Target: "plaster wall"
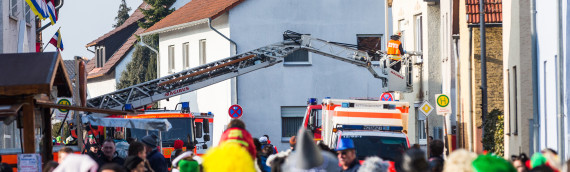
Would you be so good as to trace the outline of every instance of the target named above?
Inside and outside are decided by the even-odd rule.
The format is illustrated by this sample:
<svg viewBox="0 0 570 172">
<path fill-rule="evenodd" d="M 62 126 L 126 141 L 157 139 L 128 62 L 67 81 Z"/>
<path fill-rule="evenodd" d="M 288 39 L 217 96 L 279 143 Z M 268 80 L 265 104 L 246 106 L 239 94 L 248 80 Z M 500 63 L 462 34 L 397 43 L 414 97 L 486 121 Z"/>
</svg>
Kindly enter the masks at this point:
<svg viewBox="0 0 570 172">
<path fill-rule="evenodd" d="M 207 23 L 203 23 L 191 27 L 167 32 L 159 34 L 159 51 L 160 55 L 158 64 L 160 69 L 158 77 L 163 77 L 172 74 L 172 72 L 179 72 L 183 70 L 182 47 L 183 43 L 189 43 L 190 68 L 199 66 L 199 40 L 206 39 L 206 63 L 226 58 L 230 56 L 230 43 L 208 27 Z M 231 80 L 227 80 L 180 96 L 173 97 L 168 100 L 160 101 L 160 107 L 165 107 L 168 109 L 174 109 L 176 105 L 181 102 L 190 102 L 190 110 L 193 112 L 212 112 L 214 115 L 214 129 L 212 139 L 214 145 L 217 145 L 220 137 L 226 125 L 229 121 L 228 109 L 231 105 Z M 228 15 L 225 14 L 213 20 L 213 27 L 225 35 L 229 37 L 230 33 L 228 22 Z M 175 69 L 171 72 L 168 71 L 168 47 L 174 45 Z"/>
<path fill-rule="evenodd" d="M 304 107 L 308 98 L 314 97 L 320 100 L 325 97 L 344 99 L 355 98 L 377 98 L 383 92 L 381 88 L 381 80 L 373 78 L 366 69 L 316 54 L 309 54 L 310 64 L 306 65 L 287 65 L 282 63 L 241 76 L 237 78 L 238 102 L 244 109 L 244 116 L 242 117 L 253 137 L 259 137 L 265 134 L 269 135 L 272 142 L 280 151 L 289 148 L 288 139 L 282 135 L 281 107 L 290 106 Z M 238 43 L 238 54 L 243 52 L 283 40 L 282 33 L 287 30 L 308 34 L 325 40 L 353 44 L 357 44 L 357 34 L 384 34 L 384 0 L 338 1 L 323 0 L 307 1 L 298 0 L 284 1 L 248 0 L 235 7 L 230 11 L 229 22 L 231 39 Z M 414 133 L 409 133 L 410 138 L 414 138 Z M 413 144 L 415 140 L 409 140 Z M 410 131 L 414 130 L 410 127 Z"/>
<path fill-rule="evenodd" d="M 87 99 L 96 97 L 101 95 L 110 93 L 114 91 L 116 91 L 116 85 L 117 83 L 115 79 L 115 75 L 114 72 L 110 74 L 109 74 L 99 77 L 91 79 L 88 79 L 87 86 L 87 95 L 88 95 Z"/>
</svg>

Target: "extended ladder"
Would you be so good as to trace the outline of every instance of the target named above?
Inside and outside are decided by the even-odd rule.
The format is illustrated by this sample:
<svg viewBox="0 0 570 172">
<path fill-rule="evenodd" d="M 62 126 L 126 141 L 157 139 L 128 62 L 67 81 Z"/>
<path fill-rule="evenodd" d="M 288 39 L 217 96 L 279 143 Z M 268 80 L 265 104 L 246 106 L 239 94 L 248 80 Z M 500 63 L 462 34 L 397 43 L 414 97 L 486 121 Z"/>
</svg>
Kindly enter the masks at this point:
<svg viewBox="0 0 570 172">
<path fill-rule="evenodd" d="M 87 106 L 105 109 L 113 109 L 122 110 L 128 103 L 134 109 L 138 109 L 155 102 L 186 93 L 250 72 L 261 68 L 265 68 L 276 64 L 282 62 L 285 57 L 295 51 L 302 49 L 367 68 L 370 73 L 375 77 L 383 80 L 384 87 L 386 87 L 387 79 L 385 75 L 381 76 L 371 68 L 370 56 L 366 52 L 338 44 L 289 31 L 284 32 L 284 41 L 263 47 L 230 57 L 189 69 L 170 75 L 146 82 L 93 98 L 87 100 Z"/>
</svg>

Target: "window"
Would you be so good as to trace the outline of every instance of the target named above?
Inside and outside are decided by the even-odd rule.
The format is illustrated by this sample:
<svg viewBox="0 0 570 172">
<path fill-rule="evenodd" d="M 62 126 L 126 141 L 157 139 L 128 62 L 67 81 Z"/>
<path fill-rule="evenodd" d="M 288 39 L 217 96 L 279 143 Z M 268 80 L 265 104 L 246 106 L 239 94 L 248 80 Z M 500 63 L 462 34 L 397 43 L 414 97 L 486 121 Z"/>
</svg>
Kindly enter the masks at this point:
<svg viewBox="0 0 570 172">
<path fill-rule="evenodd" d="M 421 52 L 423 49 L 423 32 L 422 17 L 423 16 L 419 15 L 415 17 L 415 50 Z"/>
<path fill-rule="evenodd" d="M 517 71 L 516 66 L 513 66 L 513 71 L 512 69 L 513 75 L 513 97 L 514 101 L 513 108 L 510 114 L 513 114 L 514 120 L 514 129 L 513 133 L 514 135 L 518 135 L 518 115 L 517 113 L 518 105 L 517 99 L 518 95 L 517 84 Z"/>
<path fill-rule="evenodd" d="M 282 137 L 290 137 L 296 135 L 300 126 L 302 125 L 304 115 L 306 110 L 306 106 L 283 106 L 281 107 L 282 129 Z"/>
<path fill-rule="evenodd" d="M 30 8 L 28 4 L 26 3 L 24 3 L 25 9 L 25 19 L 27 23 L 31 24 L 35 16 L 36 15 L 31 14 L 33 13 Z"/>
<path fill-rule="evenodd" d="M 358 50 L 367 51 L 368 55 L 372 57 L 372 61 L 377 61 L 380 59 L 380 55 L 375 52 L 381 50 L 382 45 L 381 40 L 382 35 L 380 34 L 358 34 L 357 37 L 357 44 Z"/>
<path fill-rule="evenodd" d="M 284 60 L 284 65 L 310 65 L 310 63 L 309 52 L 305 50 L 298 50 L 286 56 Z"/>
<path fill-rule="evenodd" d="M 401 36 L 399 40 L 400 41 L 402 46 L 404 47 L 405 45 L 405 39 L 406 41 L 405 36 L 406 36 L 405 31 L 405 27 L 406 23 L 405 20 L 399 20 L 398 23 L 398 31 L 395 32 L 401 32 Z"/>
<path fill-rule="evenodd" d="M 17 17 L 19 13 L 18 8 L 18 0 L 10 0 L 10 11 L 9 15 L 14 18 L 16 19 L 19 17 Z"/>
<path fill-rule="evenodd" d="M 199 64 L 201 65 L 206 64 L 207 60 L 206 59 L 206 40 L 204 39 L 200 40 L 199 41 Z"/>
<path fill-rule="evenodd" d="M 96 65 L 98 68 L 103 67 L 105 62 L 106 62 L 105 51 L 105 47 L 101 46 L 97 47 L 96 48 L 96 53 L 97 61 L 97 65 Z"/>
<path fill-rule="evenodd" d="M 17 126 L 16 122 L 12 122 L 12 123 L 8 125 L 0 122 L 0 149 L 8 150 L 13 149 L 15 149 L 19 151 L 21 146 L 20 139 L 20 131 L 17 127 Z"/>
<path fill-rule="evenodd" d="M 508 135 L 510 135 L 513 126 L 512 125 L 512 114 L 514 114 L 515 113 L 512 108 L 513 107 L 512 102 L 513 104 L 513 100 L 512 95 L 514 94 L 510 91 L 512 91 L 511 86 L 514 86 L 514 84 L 512 84 L 510 76 L 509 69 L 506 69 L 506 78 L 508 79 L 507 86 L 506 86 L 508 90 L 507 89 L 508 96 L 509 94 L 508 101 L 508 107 L 509 111 L 508 116 L 508 127 L 505 127 L 505 131 L 504 132 Z"/>
<path fill-rule="evenodd" d="M 182 46 L 183 50 L 183 68 L 186 69 L 190 67 L 189 49 L 189 44 L 187 41 L 185 44 L 184 42 Z"/>
<path fill-rule="evenodd" d="M 168 45 L 168 72 L 170 73 L 174 72 L 175 66 L 175 64 L 174 45 L 170 45 L 169 47 Z"/>
<path fill-rule="evenodd" d="M 443 138 L 443 128 L 441 127 L 434 127 L 433 130 L 433 137 L 434 141 L 436 139 L 442 140 Z"/>
</svg>

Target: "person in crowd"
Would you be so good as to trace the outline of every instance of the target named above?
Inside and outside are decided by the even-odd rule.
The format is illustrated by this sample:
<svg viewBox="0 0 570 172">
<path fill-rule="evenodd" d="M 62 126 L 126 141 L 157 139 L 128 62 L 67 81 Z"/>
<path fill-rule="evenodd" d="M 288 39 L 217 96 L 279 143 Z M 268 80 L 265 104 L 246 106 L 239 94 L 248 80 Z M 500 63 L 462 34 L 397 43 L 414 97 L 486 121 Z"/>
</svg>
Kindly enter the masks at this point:
<svg viewBox="0 0 570 172">
<path fill-rule="evenodd" d="M 48 161 L 47 164 L 46 162 L 42 168 L 42 172 L 52 172 L 59 164 L 58 162 L 52 161 Z"/>
<path fill-rule="evenodd" d="M 556 152 L 551 149 L 545 149 L 540 152 L 533 154 L 530 160 L 530 164 L 532 169 L 531 171 L 535 169 L 537 167 L 545 165 L 555 171 L 559 171 L 561 169 L 560 160 Z"/>
<path fill-rule="evenodd" d="M 133 142 L 138 141 L 136 139 L 131 137 L 127 137 L 127 139 L 126 140 L 129 145 Z"/>
<path fill-rule="evenodd" d="M 174 146 L 173 144 L 174 151 L 171 153 L 172 157 L 171 155 L 171 160 L 172 160 L 184 152 L 182 148 L 183 148 L 184 144 L 184 142 L 182 140 L 178 139 L 174 141 Z"/>
<path fill-rule="evenodd" d="M 278 153 L 277 148 L 273 145 L 272 145 L 268 135 L 263 135 L 263 136 L 259 138 L 260 143 L 261 141 L 262 147 L 262 148 L 266 146 L 270 146 L 274 149 L 273 150 L 272 154 Z"/>
<path fill-rule="evenodd" d="M 314 142 L 311 132 L 301 127 L 297 135 L 297 141 L 295 146 L 295 150 L 288 156 L 283 164 L 280 169 L 274 170 L 277 171 L 328 171 L 335 172 L 341 171 L 340 167 L 338 166 L 339 160 L 336 159 L 332 153 L 325 151 L 320 150 Z M 272 172 L 274 169 L 272 166 Z"/>
<path fill-rule="evenodd" d="M 246 130 L 244 122 L 238 119 L 232 119 L 228 125 L 226 130 L 223 133 L 220 139 L 219 145 L 225 142 L 233 142 L 238 143 L 248 150 L 251 156 L 250 156 L 252 160 L 254 160 L 257 154 L 257 153 L 251 134 Z"/>
<path fill-rule="evenodd" d="M 115 163 L 122 166 L 124 163 L 124 159 L 118 156 L 117 152 L 116 154 L 116 149 L 114 140 L 112 139 L 108 139 L 103 142 L 102 151 L 103 152 L 101 157 L 98 159 L 99 166 L 103 166 L 106 164 L 111 163 Z"/>
<path fill-rule="evenodd" d="M 167 172 L 168 170 L 167 164 L 166 160 L 163 155 L 157 147 L 157 136 L 153 134 L 154 135 L 150 135 L 144 136 L 141 140 L 143 144 L 144 142 L 147 156 L 146 158 L 149 162 L 152 169 L 156 172 Z"/>
<path fill-rule="evenodd" d="M 380 158 L 375 156 L 371 157 L 369 157 L 365 159 L 358 171 L 359 172 L 388 172 L 389 167 L 390 165 L 389 163 L 384 161 Z"/>
<path fill-rule="evenodd" d="M 97 163 L 90 156 L 82 154 L 69 154 L 54 170 L 54 172 L 97 172 L 98 167 L 99 167 Z"/>
<path fill-rule="evenodd" d="M 512 164 L 503 158 L 493 154 L 482 154 L 484 155 L 480 155 L 470 164 L 472 164 L 473 170 L 475 172 L 516 172 L 516 170 Z"/>
<path fill-rule="evenodd" d="M 529 169 L 526 165 L 526 164 L 529 160 L 525 153 L 521 153 L 521 154 L 517 156 L 515 155 L 512 156 L 512 161 L 513 165 L 517 170 L 517 172 L 528 172 L 529 170 Z"/>
<path fill-rule="evenodd" d="M 410 149 L 405 152 L 405 153 L 403 157 L 403 163 L 402 161 L 401 167 L 396 167 L 397 169 L 401 169 L 401 171 L 408 172 L 424 172 L 428 171 L 428 165 L 427 161 L 425 157 L 426 156 L 424 152 L 420 149 Z"/>
<path fill-rule="evenodd" d="M 274 154 L 270 155 L 267 159 L 267 162 L 264 164 L 272 168 L 273 164 L 278 165 L 282 164 L 283 163 L 285 158 L 290 155 L 291 152 L 295 151 L 296 140 L 296 136 L 291 136 L 290 140 L 289 138 L 289 143 L 290 147 L 288 150 L 284 151 Z M 277 163 L 272 162 L 274 161 Z M 275 161 L 276 160 L 277 160 L 279 161 Z M 323 150 L 322 148 L 321 150 Z"/>
<path fill-rule="evenodd" d="M 184 157 L 177 162 L 177 166 L 176 169 L 171 170 L 174 172 L 178 171 L 179 172 L 200 172 L 201 166 L 200 168 L 200 164 L 196 160 L 191 157 Z"/>
<path fill-rule="evenodd" d="M 146 167 L 144 159 L 139 157 L 139 156 L 134 155 L 136 156 L 128 156 L 126 160 L 125 159 L 124 167 L 130 172 L 146 172 L 148 169 Z"/>
<path fill-rule="evenodd" d="M 68 155 L 73 153 L 73 150 L 69 147 L 62 147 L 58 152 L 58 163 L 61 163 L 66 157 Z"/>
<path fill-rule="evenodd" d="M 99 150 L 99 145 L 95 144 L 90 144 L 89 146 L 88 144 L 88 149 L 89 147 L 87 154 L 89 156 L 95 161 L 97 161 L 101 156 L 101 152 Z"/>
<path fill-rule="evenodd" d="M 7 164 L 2 161 L 2 156 L 0 156 L 0 172 L 11 172 L 13 171 L 11 167 Z"/>
<path fill-rule="evenodd" d="M 317 142 L 317 145 L 321 150 L 330 152 L 334 155 L 337 156 L 337 151 L 336 151 L 325 144 L 323 144 L 325 143 L 321 140 Z"/>
<path fill-rule="evenodd" d="M 178 156 L 172 160 L 172 172 L 184 172 L 184 170 L 192 169 L 197 170 L 201 169 L 200 165 L 201 165 L 203 161 L 199 156 L 195 156 L 193 151 L 186 151 Z M 181 168 L 179 168 L 181 164 L 180 164 L 183 159 L 184 161 L 184 159 L 188 161 L 196 161 L 196 162 L 198 165 L 199 169 L 195 169 L 192 165 L 189 169 L 188 166 L 185 166 Z"/>
<path fill-rule="evenodd" d="M 263 172 L 270 172 L 271 170 L 270 165 L 269 167 L 266 163 L 269 156 L 273 154 L 273 147 L 269 146 L 265 146 L 267 147 L 263 147 L 261 151 L 261 156 L 259 156 L 261 162 L 261 166 L 259 166 Z"/>
<path fill-rule="evenodd" d="M 221 143 L 216 147 L 210 149 L 203 157 L 203 164 L 202 162 L 203 171 L 209 172 L 226 171 L 254 172 L 255 168 L 254 159 L 251 158 L 251 153 L 239 142 L 226 141 Z"/>
<path fill-rule="evenodd" d="M 109 163 L 104 165 L 98 170 L 101 172 L 126 172 L 126 169 L 122 166 L 118 164 L 114 163 Z"/>
<path fill-rule="evenodd" d="M 447 161 L 445 161 L 444 166 L 444 172 L 471 172 L 473 171 L 471 163 L 477 158 L 477 154 L 472 152 L 470 152 L 464 149 L 459 149 L 454 151 L 447 157 Z"/>
<path fill-rule="evenodd" d="M 441 172 L 443 169 L 444 160 L 443 157 L 444 145 L 443 141 L 439 140 L 432 140 L 430 143 L 429 148 L 430 146 L 430 156 L 428 160 L 429 170 L 429 171 L 434 172 Z"/>
<path fill-rule="evenodd" d="M 341 138 L 341 140 L 339 141 L 336 149 L 337 153 L 338 160 L 343 172 L 357 172 L 360 167 L 360 165 L 356 156 L 356 150 L 352 139 L 346 138 Z"/>
<path fill-rule="evenodd" d="M 258 138 L 253 138 L 253 142 L 255 146 L 257 154 L 256 153 L 255 161 L 255 165 L 256 171 L 262 171 L 262 167 L 263 167 L 261 156 L 262 156 L 261 143 L 260 143 Z"/>
<path fill-rule="evenodd" d="M 401 32 L 397 32 L 397 33 L 393 35 L 390 37 L 391 39 L 392 40 L 388 41 L 387 48 L 387 56 L 390 60 L 390 63 L 395 63 L 391 68 L 399 72 L 401 67 L 401 61 L 402 57 L 401 56 L 405 54 L 405 52 L 402 46 L 402 44 L 399 40 L 401 36 Z"/>
<path fill-rule="evenodd" d="M 128 156 L 137 156 L 141 158 L 142 159 L 146 159 L 146 153 L 145 146 L 142 142 L 134 141 L 135 142 L 131 142 L 129 147 L 128 150 Z"/>
</svg>

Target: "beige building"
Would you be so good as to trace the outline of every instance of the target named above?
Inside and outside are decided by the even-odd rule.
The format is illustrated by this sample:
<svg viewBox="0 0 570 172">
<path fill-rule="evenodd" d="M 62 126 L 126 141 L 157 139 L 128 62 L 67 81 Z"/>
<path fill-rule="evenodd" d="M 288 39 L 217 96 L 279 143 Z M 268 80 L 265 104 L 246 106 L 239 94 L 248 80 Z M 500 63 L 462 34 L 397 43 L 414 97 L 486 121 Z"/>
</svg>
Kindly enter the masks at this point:
<svg viewBox="0 0 570 172">
<path fill-rule="evenodd" d="M 388 23 L 389 27 L 394 33 L 398 31 L 402 32 L 402 36 L 400 39 L 406 51 L 421 51 L 424 55 L 413 59 L 414 68 L 413 71 L 413 91 L 409 93 L 402 93 L 400 96 L 400 101 L 406 101 L 416 108 L 409 113 L 409 130 L 408 135 L 411 144 L 418 143 L 422 145 L 426 144 L 426 125 L 425 121 L 426 117 L 419 111 L 419 107 L 424 101 L 428 101 L 431 105 L 435 105 L 435 94 L 442 94 L 442 72 L 441 67 L 442 65 L 440 37 L 441 20 L 440 13 L 439 4 L 430 4 L 421 0 L 400 0 L 391 2 L 392 16 L 392 23 Z M 443 122 L 443 117 L 436 115 L 435 110 L 428 118 L 429 135 L 437 139 L 444 139 Z"/>
</svg>

